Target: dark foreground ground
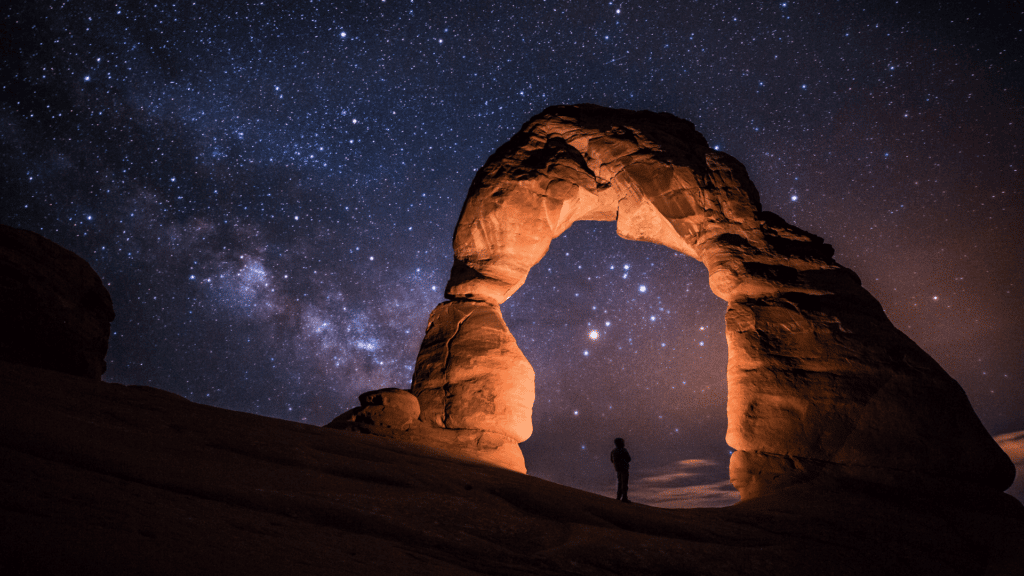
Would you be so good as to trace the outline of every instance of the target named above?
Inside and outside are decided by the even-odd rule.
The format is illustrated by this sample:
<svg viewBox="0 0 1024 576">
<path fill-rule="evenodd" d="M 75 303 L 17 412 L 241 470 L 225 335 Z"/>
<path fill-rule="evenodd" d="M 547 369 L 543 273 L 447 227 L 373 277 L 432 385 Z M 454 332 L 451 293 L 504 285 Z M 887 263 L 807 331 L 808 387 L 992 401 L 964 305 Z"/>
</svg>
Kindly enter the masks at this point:
<svg viewBox="0 0 1024 576">
<path fill-rule="evenodd" d="M 1024 574 L 1024 509 L 1007 495 L 926 497 L 875 490 L 831 491 L 803 488 L 721 509 L 669 510 L 631 505 L 516 473 L 462 461 L 393 441 L 204 406 L 156 389 L 105 383 L 0 361 L 0 574 L 680 574 L 1007 574 Z"/>
</svg>

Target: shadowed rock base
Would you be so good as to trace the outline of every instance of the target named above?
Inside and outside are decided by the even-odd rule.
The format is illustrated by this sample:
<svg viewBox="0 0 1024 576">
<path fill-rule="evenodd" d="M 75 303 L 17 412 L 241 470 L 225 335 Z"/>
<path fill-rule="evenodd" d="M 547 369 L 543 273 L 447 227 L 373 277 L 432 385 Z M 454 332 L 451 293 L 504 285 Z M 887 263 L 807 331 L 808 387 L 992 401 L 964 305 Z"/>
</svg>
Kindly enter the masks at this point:
<svg viewBox="0 0 1024 576">
<path fill-rule="evenodd" d="M 419 353 L 411 391 L 388 389 L 360 395 L 361 406 L 343 414 L 326 426 L 401 439 L 520 472 L 526 473 L 525 462 L 518 443 L 527 440 L 532 432 L 531 414 L 534 397 L 534 372 L 506 326 L 497 305 L 484 302 L 457 301 L 442 303 L 431 313 L 426 334 Z"/>
<path fill-rule="evenodd" d="M 462 429 L 447 429 L 434 426 L 419 420 L 420 408 L 418 399 L 408 391 L 397 389 L 385 389 L 365 393 L 360 396 L 361 406 L 338 416 L 325 427 L 403 440 L 458 458 L 482 462 L 522 473 L 526 472 L 524 459 L 517 442 L 505 436 L 484 430 Z"/>
</svg>

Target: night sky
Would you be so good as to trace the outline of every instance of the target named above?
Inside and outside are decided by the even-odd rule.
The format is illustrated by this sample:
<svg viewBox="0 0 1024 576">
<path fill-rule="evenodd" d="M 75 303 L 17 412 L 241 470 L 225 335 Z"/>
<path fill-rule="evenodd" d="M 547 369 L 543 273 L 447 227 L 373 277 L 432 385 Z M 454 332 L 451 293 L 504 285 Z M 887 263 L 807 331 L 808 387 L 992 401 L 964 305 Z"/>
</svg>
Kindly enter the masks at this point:
<svg viewBox="0 0 1024 576">
<path fill-rule="evenodd" d="M 321 425 L 357 403 L 358 393 L 384 387 L 407 388 L 430 310 L 442 299 L 452 260 L 451 238 L 468 186 L 489 155 L 546 106 L 582 102 L 671 113 L 694 122 L 711 144 L 745 163 L 767 209 L 834 245 L 838 262 L 856 271 L 893 321 L 959 381 L 992 435 L 1024 430 L 1024 195 L 1021 172 L 1024 161 L 1024 16 L 1019 2 L 773 2 L 596 1 L 436 2 L 421 0 L 242 2 L 16 2 L 0 9 L 2 223 L 39 233 L 85 257 L 107 283 L 116 311 L 104 380 L 167 389 L 199 403 Z M 579 223 L 557 240 L 520 290 L 502 307 L 506 322 L 538 374 L 533 437 L 522 446 L 532 475 L 595 491 L 613 491 L 612 438 L 622 435 L 633 455 L 634 499 L 651 503 L 726 502 L 726 351 L 723 303 L 710 292 L 704 266 L 667 248 L 619 239 L 612 223 Z"/>
</svg>

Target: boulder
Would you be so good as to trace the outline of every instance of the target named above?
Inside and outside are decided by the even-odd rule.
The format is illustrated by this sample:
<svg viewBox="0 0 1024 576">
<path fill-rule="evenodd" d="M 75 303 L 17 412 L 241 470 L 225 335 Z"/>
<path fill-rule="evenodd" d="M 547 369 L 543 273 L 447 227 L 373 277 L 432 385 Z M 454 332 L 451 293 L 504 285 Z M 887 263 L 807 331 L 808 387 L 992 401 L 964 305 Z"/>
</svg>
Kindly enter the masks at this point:
<svg viewBox="0 0 1024 576">
<path fill-rule="evenodd" d="M 0 225 L 0 359 L 95 379 L 99 379 L 106 369 L 105 357 L 114 313 L 111 298 L 100 277 L 83 258 L 33 232 Z"/>
<path fill-rule="evenodd" d="M 526 472 L 525 462 L 521 451 L 516 441 L 504 435 L 477 429 L 449 429 L 419 420 L 414 416 L 419 414 L 419 400 L 408 391 L 390 388 L 366 393 L 360 396 L 361 406 L 348 411 L 328 423 L 325 427 L 396 439 L 422 446 L 449 456 L 479 462 L 522 473 Z"/>
<path fill-rule="evenodd" d="M 345 423 L 371 424 L 379 426 L 401 430 L 407 430 L 418 420 L 420 413 L 420 407 L 418 399 L 410 391 L 394 388 L 388 388 L 360 394 L 359 399 L 361 406 L 345 413 L 333 420 L 328 427 L 340 427 Z"/>
</svg>

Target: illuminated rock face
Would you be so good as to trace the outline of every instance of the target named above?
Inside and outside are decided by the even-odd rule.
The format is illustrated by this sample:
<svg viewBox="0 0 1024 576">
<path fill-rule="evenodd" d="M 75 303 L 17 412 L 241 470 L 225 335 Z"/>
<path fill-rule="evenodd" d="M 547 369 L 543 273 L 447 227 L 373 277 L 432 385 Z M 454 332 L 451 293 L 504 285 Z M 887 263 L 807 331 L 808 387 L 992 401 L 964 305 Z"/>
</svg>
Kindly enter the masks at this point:
<svg viewBox="0 0 1024 576">
<path fill-rule="evenodd" d="M 477 430 L 507 439 L 503 451 L 529 436 L 534 374 L 501 319 L 498 307 L 525 282 L 529 270 L 545 256 L 551 241 L 579 220 L 615 220 L 620 237 L 660 244 L 701 261 L 707 267 L 711 290 L 726 303 L 726 334 L 728 342 L 728 444 L 735 449 L 731 465 L 732 482 L 746 499 L 793 482 L 845 476 L 908 485 L 925 478 L 952 479 L 1004 490 L 1012 481 L 1015 468 L 981 425 L 960 386 L 920 348 L 891 324 L 878 302 L 861 286 L 856 274 L 834 262 L 830 245 L 761 209 L 757 191 L 740 162 L 711 148 L 690 122 L 669 115 L 580 105 L 552 107 L 530 121 L 489 159 L 472 184 L 454 235 L 455 264 L 445 293 L 449 301 L 434 310 L 418 360 L 411 392 L 419 398 L 422 425 L 439 430 Z"/>
<path fill-rule="evenodd" d="M 439 304 L 431 314 L 426 335 L 418 357 L 411 391 L 388 389 L 360 395 L 361 406 L 336 418 L 328 426 L 398 438 L 438 448 L 458 456 L 466 456 L 525 473 L 525 464 L 518 443 L 527 440 L 533 431 L 531 417 L 534 398 L 534 371 L 506 327 L 497 304 L 461 300 Z"/>
<path fill-rule="evenodd" d="M 531 416 L 534 399 L 534 370 L 518 347 L 502 318 L 497 304 L 471 301 L 455 301 L 440 304 L 431 314 L 425 338 L 418 356 L 411 392 L 418 397 L 421 410 L 420 420 L 440 428 L 490 430 L 520 443 L 529 438 L 532 432 Z"/>
</svg>

